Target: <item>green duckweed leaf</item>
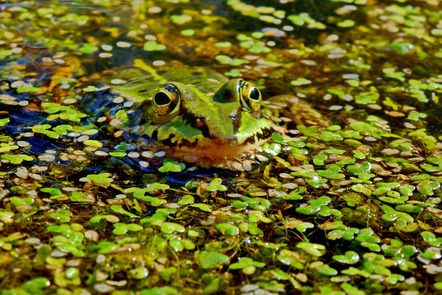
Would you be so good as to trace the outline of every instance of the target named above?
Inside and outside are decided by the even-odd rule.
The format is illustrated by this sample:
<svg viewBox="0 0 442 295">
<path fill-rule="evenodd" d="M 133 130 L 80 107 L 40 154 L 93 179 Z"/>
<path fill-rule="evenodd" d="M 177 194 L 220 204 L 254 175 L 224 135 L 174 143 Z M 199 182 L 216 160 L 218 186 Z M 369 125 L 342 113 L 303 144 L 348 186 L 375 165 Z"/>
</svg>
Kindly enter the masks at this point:
<svg viewBox="0 0 442 295">
<path fill-rule="evenodd" d="M 204 269 L 212 268 L 218 265 L 218 264 L 222 264 L 227 262 L 229 261 L 229 257 L 223 254 L 219 253 L 215 251 L 202 251 L 199 256 L 199 261 L 201 265 Z"/>
<path fill-rule="evenodd" d="M 311 206 L 300 207 L 296 208 L 296 212 L 307 215 L 311 215 L 316 213 L 320 211 L 321 209 L 321 205 L 309 205 Z"/>
<path fill-rule="evenodd" d="M 238 269 L 242 269 L 244 273 L 249 275 L 254 273 L 256 269 L 256 267 L 263 267 L 267 264 L 260 262 L 254 261 L 254 260 L 248 257 L 239 257 L 239 262 L 229 265 L 229 269 L 234 269 L 232 270 Z"/>
<path fill-rule="evenodd" d="M 9 160 L 11 164 L 20 164 L 24 161 L 30 161 L 34 160 L 31 156 L 23 154 L 18 154 L 14 155 L 1 155 L 1 158 L 7 160 Z"/>
<path fill-rule="evenodd" d="M 314 269 L 322 274 L 329 276 L 333 276 L 337 275 L 338 271 L 335 269 L 326 264 L 322 264 L 321 266 L 314 268 Z"/>
<path fill-rule="evenodd" d="M 38 87 L 30 86 L 26 86 L 24 87 L 19 87 L 16 89 L 17 93 L 38 93 L 42 91 L 42 89 Z"/>
<path fill-rule="evenodd" d="M 433 179 L 433 176 L 430 175 L 425 173 L 421 173 L 421 174 L 414 176 L 410 177 L 410 180 L 424 180 Z"/>
<path fill-rule="evenodd" d="M 401 186 L 399 189 L 400 193 L 405 196 L 412 196 L 413 194 L 414 189 L 415 191 L 415 186 L 409 184 L 407 185 Z"/>
<path fill-rule="evenodd" d="M 319 131 L 318 129 L 313 127 L 309 128 L 303 125 L 297 125 L 297 129 L 306 136 L 309 137 L 314 137 L 319 135 Z"/>
<path fill-rule="evenodd" d="M 163 233 L 167 233 L 169 234 L 175 232 L 183 232 L 185 231 L 185 227 L 179 224 L 170 222 L 165 222 L 161 224 L 161 230 Z"/>
<path fill-rule="evenodd" d="M 128 229 L 127 230 L 126 224 L 119 223 L 115 223 L 114 226 L 115 227 L 113 231 L 112 232 L 116 235 L 122 235 L 126 233 L 127 233 Z"/>
<path fill-rule="evenodd" d="M 322 184 L 327 182 L 327 179 L 319 178 L 315 179 L 306 179 L 305 181 L 310 185 L 315 188 L 317 188 Z"/>
<path fill-rule="evenodd" d="M 113 152 L 109 152 L 109 155 L 115 157 L 124 157 L 128 154 L 125 152 L 120 152 L 117 151 Z"/>
<path fill-rule="evenodd" d="M 301 249 L 313 256 L 319 257 L 325 254 L 325 246 L 321 245 L 322 244 L 317 244 L 305 242 L 301 242 L 296 245 L 296 248 Z"/>
<path fill-rule="evenodd" d="M 345 291 L 346 294 L 351 295 L 365 295 L 366 293 L 364 291 L 360 290 L 356 287 L 351 285 L 352 284 L 346 283 L 342 283 L 340 287 L 341 287 L 341 289 Z M 328 293 L 331 294 L 333 293 Z"/>
<path fill-rule="evenodd" d="M 331 132 L 329 131 L 324 131 L 321 135 L 321 139 L 324 141 L 339 141 L 343 140 L 343 138 L 340 134 Z"/>
<path fill-rule="evenodd" d="M 324 161 L 328 158 L 328 156 L 324 154 L 316 156 L 313 160 L 313 163 L 318 166 L 324 165 Z"/>
<path fill-rule="evenodd" d="M 83 44 L 79 49 L 79 52 L 86 54 L 89 54 L 94 52 L 98 50 L 99 49 L 95 46 L 89 43 L 87 43 Z"/>
<path fill-rule="evenodd" d="M 296 86 L 307 85 L 311 83 L 311 81 L 307 79 L 303 78 L 299 78 L 295 80 L 293 80 L 289 83 L 294 86 Z"/>
<path fill-rule="evenodd" d="M 414 45 L 410 43 L 403 42 L 401 43 L 394 43 L 389 46 L 392 49 L 398 52 L 399 54 L 404 55 L 408 54 L 409 52 L 413 51 Z"/>
<path fill-rule="evenodd" d="M 196 248 L 196 246 L 191 240 L 187 239 L 183 239 L 182 242 L 184 249 L 188 250 L 192 250 Z"/>
<path fill-rule="evenodd" d="M 248 232 L 252 235 L 262 237 L 264 236 L 264 232 L 259 228 L 257 223 L 251 222 L 249 223 L 248 224 Z M 246 230 L 244 230 L 240 227 L 241 230 L 244 231 Z"/>
<path fill-rule="evenodd" d="M 130 212 L 123 209 L 120 205 L 115 205 L 115 204 L 110 206 L 110 209 L 116 213 L 122 214 L 133 218 L 137 218 L 138 216 Z"/>
<path fill-rule="evenodd" d="M 143 48 L 146 51 L 161 51 L 165 49 L 166 47 L 165 45 L 157 43 L 157 42 L 153 40 L 149 40 L 144 43 Z"/>
<path fill-rule="evenodd" d="M 76 191 L 73 191 L 70 197 L 70 200 L 73 202 L 84 202 L 86 199 L 86 195 L 84 193 Z"/>
<path fill-rule="evenodd" d="M 111 175 L 113 174 L 105 172 L 107 173 L 95 174 L 90 174 L 86 176 L 86 177 L 94 182 L 94 183 L 99 184 L 105 185 L 110 184 L 113 180 L 111 177 Z"/>
<path fill-rule="evenodd" d="M 31 280 L 21 285 L 21 288 L 29 294 L 34 294 L 38 295 L 43 294 L 46 292 L 42 289 L 49 287 L 51 285 L 50 281 L 46 278 L 42 277 L 38 277 Z M 20 294 L 22 293 L 18 293 L 16 294 Z"/>
<path fill-rule="evenodd" d="M 271 205 L 271 203 L 269 200 L 262 198 L 257 197 L 253 198 L 246 197 L 242 197 L 241 200 L 247 203 L 247 204 L 251 209 L 261 211 L 265 211 L 269 209 Z"/>
<path fill-rule="evenodd" d="M 215 279 L 211 280 L 209 284 L 205 286 L 203 290 L 202 289 L 203 294 L 207 294 L 218 293 L 226 289 L 226 284 L 224 280 L 220 278 L 213 278 Z"/>
<path fill-rule="evenodd" d="M 9 123 L 10 121 L 10 119 L 8 118 L 3 118 L 5 119 L 0 119 L 0 127 L 2 127 Z"/>
<path fill-rule="evenodd" d="M 428 231 L 424 231 L 420 233 L 425 242 L 432 246 L 437 247 L 439 247 L 442 243 L 442 238 L 436 238 L 436 235 L 435 237 L 434 233 Z"/>
<path fill-rule="evenodd" d="M 279 269 L 274 270 L 270 271 L 271 273 L 276 279 L 281 280 L 290 280 L 290 275 L 287 273 Z"/>
<path fill-rule="evenodd" d="M 130 224 L 126 224 L 126 227 L 128 230 L 133 232 L 140 231 L 144 228 L 143 227 L 137 224 L 131 223 Z"/>
<path fill-rule="evenodd" d="M 92 85 L 90 85 L 84 88 L 83 89 L 84 92 L 95 92 L 100 90 L 100 89 Z"/>
<path fill-rule="evenodd" d="M 362 184 L 356 184 L 351 187 L 353 191 L 365 194 L 365 195 L 370 196 L 372 193 L 372 191 L 368 188 Z"/>
<path fill-rule="evenodd" d="M 221 223 L 216 225 L 216 229 L 222 233 L 224 235 L 231 236 L 238 235 L 239 233 L 239 228 L 236 226 L 226 223 Z"/>
<path fill-rule="evenodd" d="M 184 163 L 177 162 L 176 160 L 172 159 L 166 159 L 164 160 L 163 161 L 163 166 L 158 169 L 158 171 L 163 173 L 172 172 L 180 172 L 184 170 L 186 166 L 185 165 Z"/>
<path fill-rule="evenodd" d="M 341 171 L 341 167 L 340 167 L 337 165 L 331 165 L 326 169 L 328 170 L 317 170 L 318 175 L 329 179 L 341 179 L 345 178 L 345 175 L 342 173 L 338 173 Z"/>
<path fill-rule="evenodd" d="M 193 18 L 189 15 L 184 14 L 182 15 L 171 15 L 170 18 L 172 21 L 173 22 L 177 24 L 183 24 L 191 21 L 192 19 Z"/>
<path fill-rule="evenodd" d="M 382 70 L 386 77 L 394 79 L 401 81 L 403 81 L 405 80 L 404 75 L 405 77 L 405 73 L 401 72 L 396 72 L 394 68 L 384 68 Z"/>
<path fill-rule="evenodd" d="M 391 222 L 397 220 L 402 220 L 407 223 L 411 223 L 415 221 L 414 220 L 413 217 L 406 213 L 397 211 L 391 207 L 387 205 L 382 205 L 381 208 L 386 213 L 382 215 L 382 218 L 383 220 Z"/>
<path fill-rule="evenodd" d="M 397 274 L 393 274 L 389 276 L 384 280 L 388 283 L 392 285 L 396 285 L 398 282 L 406 280 L 405 279 L 405 277 L 401 275 Z"/>
<path fill-rule="evenodd" d="M 62 193 L 59 189 L 55 188 L 41 188 L 40 191 L 43 192 L 51 194 L 53 196 L 60 195 Z"/>
<path fill-rule="evenodd" d="M 378 244 L 382 241 L 376 236 L 374 236 L 374 233 L 372 229 L 368 228 L 363 228 L 365 229 L 361 229 L 358 235 L 355 240 L 359 242 L 361 246 L 367 248 L 371 251 L 376 252 L 380 252 L 381 248 Z"/>
<path fill-rule="evenodd" d="M 354 21 L 350 19 L 347 19 L 337 23 L 337 26 L 343 28 L 347 28 L 351 27 L 355 25 L 355 22 Z"/>
<path fill-rule="evenodd" d="M 272 135 L 272 140 L 276 143 L 283 144 L 283 140 L 284 141 L 282 136 L 279 134 L 275 133 L 273 134 Z"/>
<path fill-rule="evenodd" d="M 232 77 L 241 77 L 243 75 L 242 72 L 241 72 L 237 69 L 231 69 L 231 70 L 224 73 L 225 76 Z"/>
<path fill-rule="evenodd" d="M 193 36 L 195 34 L 195 30 L 191 29 L 185 29 L 187 30 L 182 30 L 181 33 L 183 36 Z"/>
<path fill-rule="evenodd" d="M 63 124 L 52 128 L 54 131 L 60 135 L 66 135 L 70 129 L 71 130 L 73 127 L 70 125 Z"/>
<path fill-rule="evenodd" d="M 84 143 L 86 145 L 93 147 L 101 148 L 103 145 L 100 141 L 96 140 L 85 140 Z"/>
<path fill-rule="evenodd" d="M 72 214 L 73 213 L 68 210 L 59 210 L 55 213 L 51 213 L 50 216 L 52 218 L 56 220 L 61 223 L 66 223 L 70 222 L 70 217 Z"/>
<path fill-rule="evenodd" d="M 432 260 L 441 259 L 442 257 L 441 253 L 438 251 L 430 251 L 427 249 L 428 250 L 421 254 L 421 257 L 428 260 Z"/>
<path fill-rule="evenodd" d="M 370 276 L 370 273 L 366 272 L 368 271 L 358 269 L 358 268 L 351 267 L 347 269 L 342 271 L 343 274 L 354 275 L 359 275 L 363 277 L 367 277 Z"/>
<path fill-rule="evenodd" d="M 341 238 L 345 240 L 353 240 L 355 235 L 358 234 L 359 230 L 360 229 L 354 228 L 349 228 L 345 226 L 338 226 L 338 228 L 334 230 L 333 230 L 329 233 L 328 233 L 327 237 L 332 240 L 341 239 Z"/>
<path fill-rule="evenodd" d="M 168 286 L 164 286 L 162 287 L 155 287 L 147 289 L 144 289 L 140 291 L 140 295 L 181 295 L 182 293 L 180 292 L 175 288 Z"/>
<path fill-rule="evenodd" d="M 16 145 L 11 145 L 7 143 L 0 143 L 0 153 L 8 152 L 14 150 L 18 149 L 18 146 Z"/>
<path fill-rule="evenodd" d="M 409 204 L 404 204 L 402 205 L 398 205 L 394 208 L 398 211 L 403 211 L 405 212 L 418 214 L 422 212 L 424 209 L 422 206 Z"/>
<path fill-rule="evenodd" d="M 394 204 L 402 204 L 409 199 L 407 196 L 404 196 L 400 197 L 380 197 L 379 199 L 387 203 Z"/>
<path fill-rule="evenodd" d="M 52 127 L 48 124 L 44 124 L 42 125 L 35 125 L 31 128 L 33 132 L 43 134 L 51 138 L 58 139 L 60 136 L 57 132 L 49 130 L 46 130 Z"/>
<path fill-rule="evenodd" d="M 129 273 L 131 278 L 140 280 L 145 278 L 148 276 L 149 272 L 147 268 L 145 267 L 138 267 L 140 268 L 136 268 L 129 270 Z"/>
<path fill-rule="evenodd" d="M 303 260 L 303 259 L 299 253 L 285 249 L 282 249 L 277 257 L 277 259 L 282 263 L 294 267 L 297 269 L 304 269 Z"/>
<path fill-rule="evenodd" d="M 316 205 L 327 205 L 331 202 L 331 198 L 327 196 L 321 196 L 320 198 L 316 199 L 312 199 L 308 201 L 309 204 Z"/>
<path fill-rule="evenodd" d="M 214 178 L 207 187 L 206 190 L 210 192 L 215 191 L 227 191 L 227 187 L 221 184 L 222 183 L 222 179 L 220 178 Z"/>
<path fill-rule="evenodd" d="M 439 188 L 440 188 L 440 183 L 433 181 L 432 181 L 429 179 L 425 180 L 424 180 L 419 183 L 418 190 L 424 195 L 429 196 L 433 195 L 435 190 Z"/>
<path fill-rule="evenodd" d="M 212 207 L 210 205 L 201 203 L 195 203 L 197 204 L 192 204 L 189 206 L 196 208 L 197 208 L 205 212 L 210 212 L 212 211 Z"/>
<path fill-rule="evenodd" d="M 176 237 L 169 240 L 169 244 L 173 249 L 176 252 L 180 252 L 184 250 L 184 246 L 182 240 Z"/>
<path fill-rule="evenodd" d="M 359 262 L 359 254 L 353 251 L 348 251 L 343 255 L 334 255 L 332 258 L 337 261 L 341 263 L 348 264 L 354 264 L 358 262 Z"/>
<path fill-rule="evenodd" d="M 156 182 L 152 184 L 151 183 L 150 187 L 156 190 L 161 190 L 163 191 L 168 189 L 171 187 L 167 184 L 161 183 Z"/>
<path fill-rule="evenodd" d="M 46 228 L 48 232 L 62 233 L 66 236 L 68 236 L 72 233 L 72 229 L 71 229 L 70 225 L 66 224 L 61 224 L 63 225 L 55 225 L 49 226 Z"/>
<path fill-rule="evenodd" d="M 218 42 L 214 44 L 216 47 L 223 48 L 229 48 L 232 44 L 233 43 L 227 41 L 225 42 Z"/>
<path fill-rule="evenodd" d="M 178 205 L 182 206 L 194 203 L 195 200 L 193 196 L 189 195 L 185 195 L 178 201 Z"/>
</svg>

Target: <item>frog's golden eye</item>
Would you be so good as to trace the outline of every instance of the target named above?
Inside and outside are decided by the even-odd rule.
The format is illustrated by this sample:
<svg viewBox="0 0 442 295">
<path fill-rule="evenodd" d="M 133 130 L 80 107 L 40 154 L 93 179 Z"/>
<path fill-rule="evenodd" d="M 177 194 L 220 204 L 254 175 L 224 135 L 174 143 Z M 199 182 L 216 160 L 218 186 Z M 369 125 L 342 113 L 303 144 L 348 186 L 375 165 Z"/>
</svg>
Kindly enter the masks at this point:
<svg viewBox="0 0 442 295">
<path fill-rule="evenodd" d="M 170 83 L 165 83 L 167 84 L 162 85 L 155 94 L 153 98 L 153 104 L 152 104 L 154 112 L 156 116 L 165 116 L 170 115 L 178 111 L 180 102 L 180 93 L 178 89 L 174 84 Z"/>
<path fill-rule="evenodd" d="M 258 111 L 260 108 L 262 100 L 262 97 L 260 92 L 258 88 L 252 83 L 242 80 L 239 85 L 239 91 L 241 103 L 242 107 L 247 110 L 252 111 Z"/>
</svg>

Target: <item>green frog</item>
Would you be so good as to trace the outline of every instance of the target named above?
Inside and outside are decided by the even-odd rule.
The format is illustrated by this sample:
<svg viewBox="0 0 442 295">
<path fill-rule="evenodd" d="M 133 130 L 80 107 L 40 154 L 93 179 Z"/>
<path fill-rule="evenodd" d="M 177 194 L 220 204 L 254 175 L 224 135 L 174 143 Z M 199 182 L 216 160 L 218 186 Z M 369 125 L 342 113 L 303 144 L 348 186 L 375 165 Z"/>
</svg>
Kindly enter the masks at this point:
<svg viewBox="0 0 442 295">
<path fill-rule="evenodd" d="M 275 111 L 283 114 L 298 124 L 326 126 L 330 123 L 307 103 L 291 95 L 284 95 L 271 98 L 272 110 L 264 107 L 261 92 L 253 83 L 240 78 L 229 80 L 220 74 L 198 68 L 188 68 L 178 65 L 172 70 L 162 67 L 163 70 L 156 70 L 139 60 L 135 60 L 136 69 L 125 71 L 124 76 L 136 78 L 113 80 L 115 91 L 135 103 L 135 108 L 128 112 L 127 120 L 122 120 L 121 127 L 129 126 L 131 132 L 140 135 L 147 135 L 151 140 L 147 147 L 151 150 L 164 150 L 168 156 L 206 167 L 231 167 L 231 161 L 245 159 L 255 154 L 259 147 L 268 140 L 273 132 L 281 132 L 281 128 L 271 119 Z"/>
</svg>

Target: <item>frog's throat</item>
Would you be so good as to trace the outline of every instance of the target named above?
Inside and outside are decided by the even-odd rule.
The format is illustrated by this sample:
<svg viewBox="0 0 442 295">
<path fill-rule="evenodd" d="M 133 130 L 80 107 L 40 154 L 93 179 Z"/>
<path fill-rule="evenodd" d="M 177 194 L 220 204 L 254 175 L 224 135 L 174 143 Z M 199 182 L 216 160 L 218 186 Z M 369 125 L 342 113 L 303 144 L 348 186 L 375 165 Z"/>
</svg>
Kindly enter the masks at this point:
<svg viewBox="0 0 442 295">
<path fill-rule="evenodd" d="M 257 152 L 261 145 L 263 145 L 270 137 L 260 139 L 256 138 L 254 142 L 246 144 L 240 145 L 228 143 L 224 141 L 212 140 L 209 142 L 199 143 L 195 149 L 195 146 L 182 145 L 166 147 L 165 151 L 170 157 L 182 159 L 183 161 L 191 163 L 203 163 L 210 164 L 210 166 L 224 167 L 227 160 L 244 159 L 248 157 L 253 157 Z"/>
<path fill-rule="evenodd" d="M 241 162 L 246 159 L 252 159 L 256 154 L 264 143 L 269 140 L 270 136 L 255 136 L 252 140 L 250 137 L 249 142 L 242 144 L 237 144 L 224 140 L 208 139 L 193 143 L 188 142 L 184 142 L 175 145 L 169 144 L 168 145 L 159 143 L 153 145 L 149 145 L 149 150 L 160 151 L 166 152 L 167 157 L 176 158 L 188 163 L 196 163 L 200 166 L 205 167 L 231 168 L 228 163 L 231 161 L 237 161 Z"/>
</svg>

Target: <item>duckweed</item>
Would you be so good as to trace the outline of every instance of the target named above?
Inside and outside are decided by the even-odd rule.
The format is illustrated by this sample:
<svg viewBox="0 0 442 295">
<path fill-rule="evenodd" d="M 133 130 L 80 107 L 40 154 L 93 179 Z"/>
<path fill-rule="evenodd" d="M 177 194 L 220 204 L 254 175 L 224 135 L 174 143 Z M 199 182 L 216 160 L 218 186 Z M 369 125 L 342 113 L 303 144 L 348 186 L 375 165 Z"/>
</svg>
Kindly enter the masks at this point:
<svg viewBox="0 0 442 295">
<path fill-rule="evenodd" d="M 0 264 L 1 294 L 92 293 L 189 294 L 240 293 L 301 294 L 436 293 L 442 290 L 439 261 L 441 257 L 441 111 L 440 106 L 441 80 L 439 12 L 437 1 L 401 1 L 378 3 L 359 0 L 336 0 L 320 7 L 299 1 L 270 1 L 263 7 L 249 1 L 228 0 L 221 8 L 199 1 L 133 1 L 128 5 L 107 1 L 85 1 L 81 9 L 69 2 L 52 1 L 0 4 L 0 93 L 0 246 L 3 252 Z M 114 92 L 104 76 L 133 67 L 161 71 L 174 68 L 178 73 L 183 64 L 255 81 L 264 97 L 290 93 L 308 102 L 332 122 L 329 127 L 293 124 L 292 119 L 263 112 L 280 125 L 258 152 L 246 171 L 204 168 L 167 158 L 167 150 L 133 143 L 146 138 L 134 138 L 124 130 L 116 130 L 116 121 L 126 122 L 131 113 L 129 100 Z"/>
<path fill-rule="evenodd" d="M 166 47 L 165 45 L 157 43 L 157 42 L 153 40 L 149 40 L 144 43 L 143 48 L 146 51 L 160 51 L 165 49 Z"/>
</svg>

